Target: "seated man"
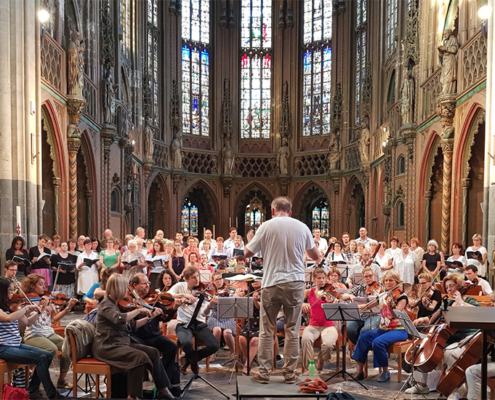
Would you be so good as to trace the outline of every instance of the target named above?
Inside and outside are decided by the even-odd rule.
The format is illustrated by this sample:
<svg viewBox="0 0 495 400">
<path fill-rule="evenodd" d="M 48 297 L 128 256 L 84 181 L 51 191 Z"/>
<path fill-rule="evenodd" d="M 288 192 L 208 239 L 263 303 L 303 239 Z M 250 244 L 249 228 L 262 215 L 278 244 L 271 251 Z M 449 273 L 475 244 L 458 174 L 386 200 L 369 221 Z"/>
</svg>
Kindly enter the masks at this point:
<svg viewBox="0 0 495 400">
<path fill-rule="evenodd" d="M 188 366 L 190 365 L 192 371 L 196 376 L 199 372 L 198 361 L 213 354 L 218 350 L 219 346 L 218 342 L 205 322 L 206 318 L 205 312 L 209 304 L 207 300 L 201 301 L 201 296 L 196 296 L 200 291 L 194 288 L 199 287 L 200 281 L 198 270 L 194 267 L 186 267 L 183 272 L 183 276 L 186 282 L 180 282 L 175 285 L 167 292 L 175 298 L 175 306 L 178 307 L 178 323 L 176 329 L 177 337 L 181 344 L 186 355 L 185 359 L 181 360 L 181 373 L 185 374 Z M 196 351 L 193 345 L 193 337 L 201 340 L 205 347 Z"/>
<path fill-rule="evenodd" d="M 338 332 L 333 321 L 327 321 L 321 304 L 331 303 L 335 300 L 329 295 L 324 293 L 323 289 L 327 283 L 325 271 L 321 268 L 316 268 L 313 272 L 313 280 L 315 287 L 305 290 L 304 298 L 309 300 L 309 303 L 304 303 L 302 307 L 302 312 L 310 315 L 310 320 L 308 326 L 304 329 L 302 337 L 302 361 L 304 369 L 308 369 L 310 361 L 314 361 L 314 343 L 321 335 L 322 343 L 320 352 L 318 355 L 316 366 L 318 370 L 322 370 L 325 362 L 330 360 L 332 352 L 338 338 Z"/>
<path fill-rule="evenodd" d="M 365 267 L 370 267 L 374 273 L 375 276 L 378 283 L 381 279 L 381 268 L 376 263 L 370 262 L 371 256 L 371 252 L 369 248 L 364 248 L 362 252 L 361 262 L 357 264 L 353 265 L 349 272 L 346 282 L 351 289 L 356 284 L 355 279 L 355 274 L 361 273 Z"/>
<path fill-rule="evenodd" d="M 473 265 L 467 265 L 465 268 L 465 276 L 468 281 L 472 284 L 476 285 L 477 286 L 481 286 L 482 292 L 484 296 L 488 296 L 492 294 L 493 292 L 492 288 L 491 288 L 489 282 L 484 279 L 478 276 L 478 270 L 477 266 Z"/>
<path fill-rule="evenodd" d="M 162 358 L 161 360 L 165 374 L 164 378 L 167 383 L 167 387 L 172 391 L 174 395 L 180 395 L 180 380 L 178 374 L 178 370 L 174 361 L 177 351 L 177 345 L 167 337 L 162 334 L 160 327 L 160 321 L 167 322 L 173 318 L 175 311 L 173 308 L 168 308 L 158 302 L 152 306 L 160 309 L 164 312 L 158 317 L 153 319 L 147 324 L 141 327 L 132 333 L 131 338 L 133 342 L 153 347 L 160 351 Z M 130 284 L 140 298 L 144 300 L 150 293 L 150 284 L 147 276 L 142 273 L 137 273 L 131 279 Z"/>
</svg>

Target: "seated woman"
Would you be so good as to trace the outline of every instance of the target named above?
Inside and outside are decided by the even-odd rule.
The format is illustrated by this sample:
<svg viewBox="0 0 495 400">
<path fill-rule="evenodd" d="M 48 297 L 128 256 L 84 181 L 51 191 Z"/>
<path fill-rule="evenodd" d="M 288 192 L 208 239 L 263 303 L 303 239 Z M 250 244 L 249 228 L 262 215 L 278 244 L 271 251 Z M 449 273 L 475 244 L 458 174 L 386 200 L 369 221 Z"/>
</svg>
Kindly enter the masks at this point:
<svg viewBox="0 0 495 400">
<path fill-rule="evenodd" d="M 369 331 L 360 334 L 358 338 L 355 350 L 351 358 L 357 361 L 357 373 L 356 380 L 364 380 L 364 365 L 367 359 L 370 346 L 373 348 L 373 367 L 377 368 L 381 367 L 383 371 L 378 382 L 388 382 L 390 379 L 390 374 L 388 366 L 388 360 L 387 347 L 394 342 L 406 340 L 408 336 L 407 332 L 393 312 L 394 308 L 403 312 L 407 304 L 408 300 L 407 296 L 403 293 L 401 288 L 396 288 L 401 282 L 399 274 L 394 271 L 386 271 L 382 278 L 382 283 L 386 291 L 390 291 L 395 288 L 394 292 L 380 298 L 381 317 L 379 327 Z"/>
<path fill-rule="evenodd" d="M 335 300 L 329 295 L 324 293 L 323 289 L 327 283 L 325 271 L 321 268 L 316 268 L 313 272 L 313 281 L 315 287 L 305 290 L 305 299 L 309 299 L 309 303 L 304 303 L 302 307 L 302 312 L 310 315 L 310 320 L 308 326 L 304 329 L 301 341 L 302 359 L 303 369 L 307 370 L 310 362 L 314 360 L 314 343 L 321 335 L 322 344 L 321 349 L 318 355 L 316 366 L 318 370 L 322 370 L 325 362 L 330 360 L 332 352 L 338 338 L 338 332 L 333 321 L 327 321 L 321 304 L 331 303 Z"/>
<path fill-rule="evenodd" d="M 56 389 L 51 380 L 49 369 L 53 356 L 51 352 L 21 343 L 22 339 L 20 335 L 19 326 L 19 322 L 25 326 L 29 326 L 39 319 L 40 308 L 36 305 L 27 305 L 15 312 L 11 312 L 9 306 L 9 301 L 12 297 L 15 290 L 12 282 L 8 279 L 2 277 L 0 280 L 0 358 L 8 362 L 36 365 L 30 384 L 28 391 L 31 395 L 37 393 L 41 382 L 49 399 L 63 399 Z"/>
<path fill-rule="evenodd" d="M 131 342 L 129 333 L 143 326 L 162 313 L 160 307 L 153 310 L 145 308 L 140 308 L 122 314 L 117 303 L 127 295 L 128 279 L 121 275 L 113 274 L 107 282 L 107 294 L 99 306 L 96 327 L 96 333 L 93 344 L 93 356 L 97 359 L 110 365 L 113 373 L 127 373 L 127 399 L 136 399 L 142 396 L 142 385 L 145 369 L 152 371 L 155 384 L 160 394 L 159 398 L 173 398 L 166 384 L 156 370 L 160 368 L 160 372 L 164 372 L 160 357 L 159 351 L 152 347 Z M 142 315 L 146 316 L 136 320 L 135 318 Z"/>
<path fill-rule="evenodd" d="M 418 276 L 420 288 L 418 292 L 417 299 L 410 300 L 408 306 L 410 309 L 418 307 L 417 315 L 417 319 L 413 321 L 414 325 L 419 325 L 424 324 L 433 313 L 437 311 L 441 304 L 441 298 L 442 300 L 441 292 L 435 289 L 432 275 L 424 272 Z"/>
<path fill-rule="evenodd" d="M 63 310 L 59 312 L 56 308 L 48 303 L 49 299 L 43 296 L 46 291 L 45 280 L 44 276 L 39 274 L 31 274 L 22 280 L 22 289 L 26 295 L 34 294 L 44 299 L 46 305 L 41 306 L 41 312 L 38 319 L 34 323 L 27 327 L 24 334 L 23 343 L 50 352 L 53 357 L 58 350 L 62 350 L 63 340 L 61 336 L 57 335 L 51 325 L 53 321 L 58 321 L 67 314 L 76 303 L 77 299 L 71 299 Z M 70 358 L 66 355 L 62 355 L 60 363 L 60 375 L 57 384 L 57 388 L 71 388 L 72 384 L 65 378 L 70 366 Z"/>
<path fill-rule="evenodd" d="M 88 313 L 92 310 L 96 308 L 101 300 L 105 297 L 106 293 L 106 284 L 110 276 L 115 273 L 119 273 L 117 269 L 112 269 L 108 268 L 103 271 L 102 278 L 101 282 L 93 284 L 86 294 L 82 299 L 86 305 L 85 312 Z"/>
<path fill-rule="evenodd" d="M 169 291 L 177 282 L 174 274 L 167 269 L 161 272 L 158 276 L 156 284 L 157 286 L 156 290 L 159 290 L 164 293 Z M 174 312 L 174 318 L 168 321 L 166 325 L 167 335 L 175 335 L 176 326 L 178 322 L 175 309 Z"/>
<path fill-rule="evenodd" d="M 245 360 L 242 374 L 247 375 L 248 336 L 249 334 L 249 366 L 252 367 L 252 362 L 258 351 L 260 322 L 260 314 L 259 310 L 260 308 L 261 286 L 261 281 L 254 281 L 251 286 L 255 291 L 252 296 L 255 307 L 253 309 L 253 317 L 245 320 L 240 332 L 239 341 L 240 350 L 245 357 Z"/>
<path fill-rule="evenodd" d="M 219 343 L 220 343 L 222 335 L 225 341 L 230 351 L 230 356 L 229 361 L 233 360 L 235 356 L 235 343 L 234 336 L 236 332 L 236 321 L 232 318 L 218 318 L 217 299 L 213 298 L 210 302 L 205 311 L 205 313 L 210 312 L 207 322 L 208 326 Z M 217 296 L 229 297 L 230 295 L 226 286 L 221 272 L 217 272 L 212 275 L 212 281 L 217 291 Z M 218 295 L 218 291 L 222 289 L 227 289 L 225 295 Z M 216 354 L 210 356 L 210 361 L 212 361 L 216 358 Z"/>
<path fill-rule="evenodd" d="M 465 281 L 458 274 L 453 274 L 445 277 L 442 283 L 444 290 L 449 295 L 448 307 L 476 307 L 480 305 L 475 299 L 460 293 L 465 285 Z M 447 340 L 443 358 L 445 361 L 449 359 L 451 352 L 457 348 L 454 344 L 459 342 L 468 336 L 476 332 L 476 330 L 470 329 L 459 329 Z M 419 371 L 413 371 L 413 377 L 417 383 L 413 386 L 404 392 L 408 394 L 421 394 L 429 393 L 430 390 L 427 383 L 428 379 L 428 373 L 424 373 Z M 423 323 L 428 325 L 431 321 L 431 317 L 423 317 Z M 453 345 L 453 349 L 448 349 L 449 345 Z M 432 382 L 436 388 L 437 382 Z"/>
</svg>

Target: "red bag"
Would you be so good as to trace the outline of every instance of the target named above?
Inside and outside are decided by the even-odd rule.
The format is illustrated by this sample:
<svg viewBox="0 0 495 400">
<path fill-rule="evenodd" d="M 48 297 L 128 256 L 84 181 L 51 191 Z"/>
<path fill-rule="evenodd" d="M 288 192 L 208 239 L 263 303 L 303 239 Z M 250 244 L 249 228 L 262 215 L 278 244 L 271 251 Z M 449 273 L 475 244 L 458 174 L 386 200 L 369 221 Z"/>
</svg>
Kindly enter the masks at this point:
<svg viewBox="0 0 495 400">
<path fill-rule="evenodd" d="M 25 389 L 19 388 L 14 387 L 8 384 L 4 384 L 3 387 L 3 393 L 2 400 L 29 400 L 29 396 L 27 391 Z"/>
</svg>

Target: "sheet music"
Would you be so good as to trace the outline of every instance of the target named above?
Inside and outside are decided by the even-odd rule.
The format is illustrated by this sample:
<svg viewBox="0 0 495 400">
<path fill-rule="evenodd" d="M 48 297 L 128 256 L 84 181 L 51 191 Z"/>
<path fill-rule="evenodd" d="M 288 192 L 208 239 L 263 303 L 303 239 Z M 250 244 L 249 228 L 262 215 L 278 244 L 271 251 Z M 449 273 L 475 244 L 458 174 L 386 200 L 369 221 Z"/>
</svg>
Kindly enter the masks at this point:
<svg viewBox="0 0 495 400">
<path fill-rule="evenodd" d="M 394 310 L 394 312 L 408 333 L 409 335 L 423 339 L 427 337 L 428 335 L 419 332 L 416 327 L 413 323 L 406 311 L 404 311 Z"/>
<path fill-rule="evenodd" d="M 371 296 L 367 297 L 356 297 L 354 298 L 354 302 L 359 305 L 363 305 L 371 302 L 377 299 L 377 297 L 375 296 Z M 378 304 L 377 305 L 367 310 L 362 310 L 363 313 L 368 313 L 379 314 L 380 312 L 380 308 Z"/>
</svg>

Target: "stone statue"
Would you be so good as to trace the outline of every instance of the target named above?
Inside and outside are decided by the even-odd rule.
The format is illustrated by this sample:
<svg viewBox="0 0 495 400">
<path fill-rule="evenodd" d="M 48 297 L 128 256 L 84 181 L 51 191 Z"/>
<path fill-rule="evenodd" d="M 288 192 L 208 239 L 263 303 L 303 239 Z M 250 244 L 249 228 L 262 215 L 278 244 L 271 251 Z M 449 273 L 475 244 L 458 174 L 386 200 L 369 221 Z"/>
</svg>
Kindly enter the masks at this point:
<svg viewBox="0 0 495 400">
<path fill-rule="evenodd" d="M 146 125 L 144 139 L 144 151 L 145 159 L 148 160 L 153 160 L 154 148 L 154 143 L 153 141 L 154 137 L 154 133 L 149 124 L 147 122 Z"/>
<path fill-rule="evenodd" d="M 176 135 L 173 141 L 171 146 L 172 154 L 171 153 L 173 164 L 173 168 L 176 169 L 182 169 L 182 164 L 181 143 L 179 135 Z"/>
<path fill-rule="evenodd" d="M 456 55 L 459 48 L 457 38 L 452 33 L 452 29 L 445 29 L 443 32 L 443 45 L 438 47 L 439 54 L 442 67 L 440 82 L 442 86 L 442 94 L 447 94 L 456 93 L 457 69 L 457 62 Z"/>
<path fill-rule="evenodd" d="M 83 78 L 84 64 L 84 59 L 83 55 L 84 51 L 84 46 L 79 37 L 79 34 L 74 28 L 71 33 L 68 49 L 68 94 L 70 95 L 82 97 L 83 86 L 84 84 Z"/>
<path fill-rule="evenodd" d="M 361 133 L 361 137 L 359 142 L 358 145 L 361 161 L 361 163 L 365 163 L 369 162 L 369 154 L 370 138 L 370 134 L 368 126 L 366 123 L 363 123 Z"/>
<path fill-rule="evenodd" d="M 113 80 L 113 74 L 112 69 L 108 69 L 110 70 L 106 70 L 106 75 L 103 79 L 103 113 L 104 123 L 112 123 L 112 118 L 115 113 L 115 90 L 117 85 L 114 85 Z"/>
<path fill-rule="evenodd" d="M 229 140 L 225 140 L 225 145 L 223 149 L 223 153 L 224 173 L 226 175 L 232 175 L 235 160 L 234 153 L 233 151 Z"/>
<path fill-rule="evenodd" d="M 288 146 L 288 142 L 287 138 L 283 138 L 281 143 L 282 145 L 279 150 L 278 153 L 277 158 L 277 162 L 279 169 L 281 175 L 288 175 L 288 161 L 290 154 L 290 150 Z"/>
<path fill-rule="evenodd" d="M 403 125 L 411 124 L 413 116 L 414 96 L 414 81 L 410 76 L 407 68 L 404 68 L 403 77 L 403 82 L 401 90 L 401 111 L 402 121 Z"/>
<path fill-rule="evenodd" d="M 336 132 L 331 132 L 330 136 L 329 149 L 328 159 L 329 161 L 329 169 L 332 170 L 337 169 L 337 163 L 340 159 L 340 151 L 339 144 Z"/>
</svg>

